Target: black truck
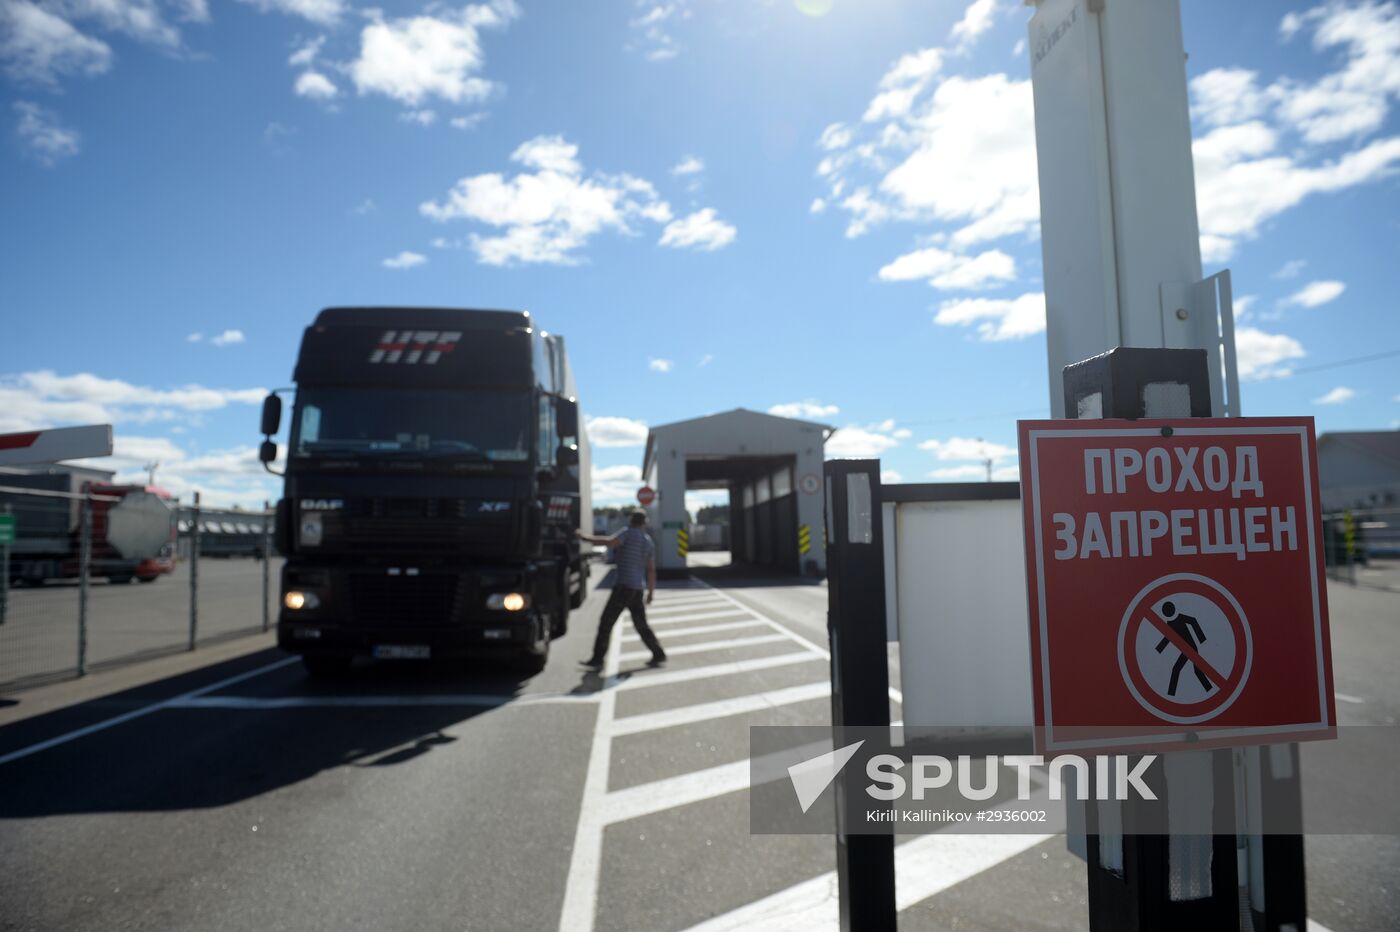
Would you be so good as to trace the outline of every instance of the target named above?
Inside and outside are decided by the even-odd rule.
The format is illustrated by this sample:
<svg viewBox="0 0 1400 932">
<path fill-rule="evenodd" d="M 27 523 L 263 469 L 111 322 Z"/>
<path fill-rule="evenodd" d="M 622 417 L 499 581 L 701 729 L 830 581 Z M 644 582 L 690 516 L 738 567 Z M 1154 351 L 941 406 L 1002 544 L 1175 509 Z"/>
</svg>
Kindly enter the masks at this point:
<svg viewBox="0 0 1400 932">
<path fill-rule="evenodd" d="M 527 312 L 426 308 L 358 307 L 324 309 L 304 332 L 294 375 L 296 390 L 285 470 L 285 492 L 277 508 L 275 541 L 284 561 L 277 640 L 283 649 L 299 654 L 313 676 L 345 672 L 355 656 L 407 659 L 504 654 L 531 671 L 544 668 L 551 640 L 565 633 L 570 608 L 580 606 L 586 593 L 587 567 L 575 531 L 591 513 L 588 447 L 563 338 L 540 331 Z M 274 392 L 263 405 L 261 459 L 272 468 L 282 411 L 281 398 Z"/>
</svg>

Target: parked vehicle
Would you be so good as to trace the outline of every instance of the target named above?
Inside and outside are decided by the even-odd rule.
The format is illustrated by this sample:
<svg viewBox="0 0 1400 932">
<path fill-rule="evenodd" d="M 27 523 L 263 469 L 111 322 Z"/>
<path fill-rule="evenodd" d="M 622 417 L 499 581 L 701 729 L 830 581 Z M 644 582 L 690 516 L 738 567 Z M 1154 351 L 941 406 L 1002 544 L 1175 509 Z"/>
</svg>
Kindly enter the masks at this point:
<svg viewBox="0 0 1400 932">
<path fill-rule="evenodd" d="M 37 584 L 47 580 L 78 577 L 80 570 L 81 529 L 84 488 L 92 493 L 90 574 L 94 577 L 107 577 L 112 583 L 150 582 L 174 570 L 176 531 L 174 504 L 169 493 L 156 486 L 111 483 L 103 479 L 111 474 L 75 467 L 56 465 L 29 469 L 7 469 L 0 473 L 0 511 L 8 507 L 16 523 L 16 542 L 10 547 L 9 572 L 11 582 Z"/>
<path fill-rule="evenodd" d="M 394 659 L 506 653 L 537 669 L 545 664 L 551 640 L 565 633 L 570 608 L 583 603 L 588 575 L 575 531 L 591 512 L 588 446 L 562 337 L 547 335 L 523 312 L 401 308 L 339 308 L 322 311 L 304 335 L 294 376 L 296 385 L 283 497 L 278 506 L 274 535 L 285 561 L 278 632 L 281 647 L 301 655 L 313 675 L 343 671 L 357 654 Z M 282 409 L 275 394 L 264 404 L 263 433 L 277 433 Z M 268 440 L 261 451 L 264 463 L 274 460 L 277 448 Z"/>
</svg>

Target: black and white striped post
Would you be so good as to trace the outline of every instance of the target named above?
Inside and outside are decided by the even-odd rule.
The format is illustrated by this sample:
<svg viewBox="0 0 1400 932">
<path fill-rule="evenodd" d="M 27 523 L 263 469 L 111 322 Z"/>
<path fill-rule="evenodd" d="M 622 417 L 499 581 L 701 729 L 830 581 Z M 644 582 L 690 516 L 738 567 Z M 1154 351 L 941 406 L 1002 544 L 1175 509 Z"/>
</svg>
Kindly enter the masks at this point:
<svg viewBox="0 0 1400 932">
<path fill-rule="evenodd" d="M 886 630 L 885 577 L 879 460 L 835 460 L 824 463 L 828 583 L 829 593 L 828 627 L 831 661 L 833 748 L 848 745 L 847 728 L 890 727 Z M 896 929 L 894 834 L 850 834 L 845 830 L 853 813 L 862 808 L 855 795 L 864 793 L 857 777 L 844 768 L 835 780 L 837 865 L 841 930 L 892 932 Z"/>
</svg>

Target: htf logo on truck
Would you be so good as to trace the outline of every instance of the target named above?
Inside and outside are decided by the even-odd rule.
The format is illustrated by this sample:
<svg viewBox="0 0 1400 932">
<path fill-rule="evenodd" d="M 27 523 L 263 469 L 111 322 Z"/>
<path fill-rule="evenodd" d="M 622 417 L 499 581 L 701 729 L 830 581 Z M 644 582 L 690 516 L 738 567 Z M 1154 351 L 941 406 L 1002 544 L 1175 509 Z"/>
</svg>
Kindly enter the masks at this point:
<svg viewBox="0 0 1400 932">
<path fill-rule="evenodd" d="M 432 365 L 437 363 L 443 354 L 451 352 L 462 336 L 462 332 L 454 332 L 399 330 L 390 330 L 385 332 L 371 353 L 368 360 L 372 364 L 419 364 Z"/>
</svg>

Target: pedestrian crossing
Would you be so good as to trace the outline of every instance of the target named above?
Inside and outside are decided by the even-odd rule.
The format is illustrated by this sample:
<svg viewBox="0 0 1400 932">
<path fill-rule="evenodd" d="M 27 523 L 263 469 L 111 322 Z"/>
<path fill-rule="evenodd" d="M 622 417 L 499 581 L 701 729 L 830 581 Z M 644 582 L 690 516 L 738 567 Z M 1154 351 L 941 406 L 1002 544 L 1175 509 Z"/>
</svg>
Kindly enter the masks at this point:
<svg viewBox="0 0 1400 932">
<path fill-rule="evenodd" d="M 637 637 L 623 618 L 614 630 L 603 677 L 608 686 L 600 694 L 595 732 L 560 921 L 561 931 L 582 932 L 615 926 L 608 916 L 597 915 L 605 840 L 610 827 L 749 789 L 751 764 L 747 757 L 634 785 L 609 789 L 615 740 L 643 734 L 655 736 L 704 723 L 771 713 L 829 698 L 828 654 L 822 647 L 712 587 L 693 580 L 658 591 L 647 615 L 671 658 L 669 669 L 618 671 L 650 656 Z M 621 696 L 678 690 L 708 681 L 724 683 L 724 698 L 705 698 L 656 710 L 627 713 L 618 709 Z M 802 667 L 801 683 L 765 689 L 764 672 Z"/>
</svg>

